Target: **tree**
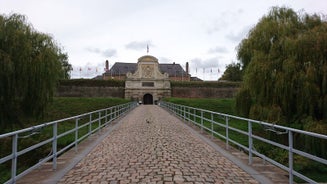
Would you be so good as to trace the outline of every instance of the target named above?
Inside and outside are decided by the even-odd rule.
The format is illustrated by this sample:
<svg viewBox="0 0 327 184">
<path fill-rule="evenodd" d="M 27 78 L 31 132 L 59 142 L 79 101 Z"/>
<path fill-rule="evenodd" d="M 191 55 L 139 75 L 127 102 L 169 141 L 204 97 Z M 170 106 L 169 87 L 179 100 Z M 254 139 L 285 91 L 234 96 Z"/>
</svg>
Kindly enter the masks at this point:
<svg viewBox="0 0 327 184">
<path fill-rule="evenodd" d="M 227 64 L 226 69 L 223 75 L 222 76 L 219 80 L 236 81 L 242 81 L 242 73 L 241 64 L 239 63 L 232 63 L 228 65 Z"/>
<path fill-rule="evenodd" d="M 292 9 L 273 7 L 267 15 L 263 17 L 255 27 L 249 32 L 248 37 L 241 42 L 238 47 L 238 57 L 244 69 L 243 84 L 242 91 L 248 91 L 251 99 L 251 105 L 248 110 L 250 117 L 258 119 L 276 122 L 296 122 L 301 123 L 307 119 L 311 119 L 317 122 L 326 122 L 327 118 L 327 21 L 320 15 L 297 14 Z M 245 109 L 238 111 L 247 112 Z M 237 100 L 242 100 L 241 97 Z"/>
<path fill-rule="evenodd" d="M 0 128 L 10 127 L 15 123 L 19 123 L 20 116 L 37 116 L 41 115 L 45 107 L 52 98 L 55 89 L 59 79 L 64 78 L 69 78 L 69 73 L 71 66 L 68 62 L 67 54 L 63 53 L 51 36 L 37 31 L 27 21 L 24 15 L 13 14 L 8 16 L 0 15 L 0 110 Z"/>
</svg>

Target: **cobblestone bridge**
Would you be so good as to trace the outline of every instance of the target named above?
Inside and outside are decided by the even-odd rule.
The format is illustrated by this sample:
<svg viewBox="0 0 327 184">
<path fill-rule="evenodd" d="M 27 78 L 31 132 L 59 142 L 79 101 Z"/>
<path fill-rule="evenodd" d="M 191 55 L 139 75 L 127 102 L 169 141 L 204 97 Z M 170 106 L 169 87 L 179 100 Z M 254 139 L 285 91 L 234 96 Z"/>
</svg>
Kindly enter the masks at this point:
<svg viewBox="0 0 327 184">
<path fill-rule="evenodd" d="M 102 135 L 94 135 L 79 147 L 79 154 L 72 151 L 58 158 L 58 170 L 54 172 L 46 164 L 17 182 L 19 183 L 121 183 L 235 183 L 275 183 L 276 181 L 283 184 L 283 181 L 267 177 L 232 155 L 227 153 L 224 149 L 220 147 L 211 140 L 190 127 L 177 118 L 158 106 L 152 105 L 141 105 L 122 118 L 113 126 L 107 128 L 102 131 Z"/>
</svg>

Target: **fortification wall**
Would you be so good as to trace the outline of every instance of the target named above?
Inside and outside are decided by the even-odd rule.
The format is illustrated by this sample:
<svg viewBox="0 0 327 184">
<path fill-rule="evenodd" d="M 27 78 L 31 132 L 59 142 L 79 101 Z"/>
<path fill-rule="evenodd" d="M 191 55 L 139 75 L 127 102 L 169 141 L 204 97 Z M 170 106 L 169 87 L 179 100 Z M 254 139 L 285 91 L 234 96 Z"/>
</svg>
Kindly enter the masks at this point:
<svg viewBox="0 0 327 184">
<path fill-rule="evenodd" d="M 123 87 L 119 87 L 97 86 L 72 86 L 62 85 L 58 87 L 58 88 L 55 96 L 62 97 L 111 97 L 124 98 L 125 88 Z M 229 98 L 234 97 L 236 93 L 239 88 L 237 87 L 180 87 L 171 87 L 171 97 L 188 98 Z"/>
<path fill-rule="evenodd" d="M 210 87 L 172 87 L 171 95 L 172 97 L 185 98 L 231 98 L 235 96 L 239 88 L 237 87 L 214 87 L 216 88 Z"/>
<path fill-rule="evenodd" d="M 118 87 L 98 86 L 76 86 L 60 85 L 58 88 L 56 93 L 55 96 L 62 97 L 111 97 L 124 98 L 124 87 Z"/>
</svg>

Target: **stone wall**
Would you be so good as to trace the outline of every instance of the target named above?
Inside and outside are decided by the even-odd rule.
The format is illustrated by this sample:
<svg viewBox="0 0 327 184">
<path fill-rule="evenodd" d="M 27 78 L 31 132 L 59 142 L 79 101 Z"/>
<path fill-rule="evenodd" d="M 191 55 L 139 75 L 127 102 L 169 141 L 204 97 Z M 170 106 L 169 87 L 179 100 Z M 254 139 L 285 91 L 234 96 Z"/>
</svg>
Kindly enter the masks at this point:
<svg viewBox="0 0 327 184">
<path fill-rule="evenodd" d="M 64 85 L 66 86 L 59 86 L 58 88 L 55 96 L 64 97 L 111 97 L 124 98 L 124 87 L 118 87 L 98 86 L 94 86 L 90 87 L 84 86 L 68 86 Z"/>
<path fill-rule="evenodd" d="M 206 87 L 172 87 L 171 95 L 172 97 L 185 98 L 231 98 L 235 96 L 239 88 L 237 87 L 220 87 L 216 88 Z"/>
<path fill-rule="evenodd" d="M 56 96 L 65 97 L 111 97 L 124 98 L 124 94 L 125 90 L 124 87 L 110 87 L 96 86 L 92 87 L 80 86 L 59 86 L 57 91 Z M 171 94 L 172 97 L 187 98 L 230 98 L 234 96 L 239 88 L 237 87 L 218 87 L 214 88 L 208 87 L 172 87 Z"/>
</svg>

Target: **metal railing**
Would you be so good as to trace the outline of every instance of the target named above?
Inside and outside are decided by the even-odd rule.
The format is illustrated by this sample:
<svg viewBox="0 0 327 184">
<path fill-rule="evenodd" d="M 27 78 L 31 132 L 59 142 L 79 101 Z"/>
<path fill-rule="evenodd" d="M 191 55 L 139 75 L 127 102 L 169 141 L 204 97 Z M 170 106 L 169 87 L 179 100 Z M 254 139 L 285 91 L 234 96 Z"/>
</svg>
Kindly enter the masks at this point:
<svg viewBox="0 0 327 184">
<path fill-rule="evenodd" d="M 131 102 L 124 104 L 115 106 L 67 118 L 42 124 L 35 126 L 12 132 L 0 135 L 0 146 L 1 150 L 0 161 L 0 168 L 11 168 L 11 172 L 9 171 L 6 173 L 10 173 L 10 180 L 5 179 L 4 183 L 15 183 L 20 178 L 47 161 L 52 161 L 52 167 L 55 171 L 57 167 L 57 157 L 69 149 L 75 146 L 75 151 L 77 151 L 78 143 L 98 131 L 109 123 L 125 114 L 138 105 L 136 102 Z M 30 167 L 26 168 L 18 168 L 19 162 L 23 162 L 28 159 L 29 154 L 33 154 L 33 157 L 35 157 L 37 150 L 42 148 L 50 151 L 48 154 L 41 158 L 37 158 L 36 163 L 32 163 Z M 30 145 L 26 145 L 26 139 L 32 139 L 34 142 Z M 2 170 L 2 175 L 5 175 L 5 170 Z M 10 148 L 6 151 L 4 148 Z"/>
<path fill-rule="evenodd" d="M 314 133 L 268 123 L 221 113 L 211 111 L 172 103 L 162 101 L 158 104 L 167 109 L 187 122 L 190 122 L 200 127 L 201 131 L 205 130 L 212 134 L 210 136 L 217 136 L 226 141 L 226 149 L 231 144 L 235 145 L 248 153 L 248 161 L 251 165 L 253 161 L 253 156 L 259 157 L 288 172 L 289 176 L 289 183 L 293 183 L 295 176 L 309 183 L 318 183 L 307 176 L 296 171 L 294 168 L 295 154 L 298 161 L 300 157 L 304 160 L 309 160 L 309 162 L 314 162 L 320 164 L 322 167 L 327 168 L 327 160 L 321 156 L 314 155 L 307 150 L 301 150 L 297 147 L 303 147 L 304 142 L 302 142 L 305 138 L 310 140 L 313 144 L 315 140 L 321 143 L 327 143 L 327 135 Z M 275 159 L 267 156 L 267 150 L 265 154 L 263 149 L 257 150 L 255 146 L 267 144 L 269 148 L 277 148 L 278 152 L 284 152 L 284 155 L 287 155 L 287 159 L 288 163 L 281 163 Z"/>
</svg>

